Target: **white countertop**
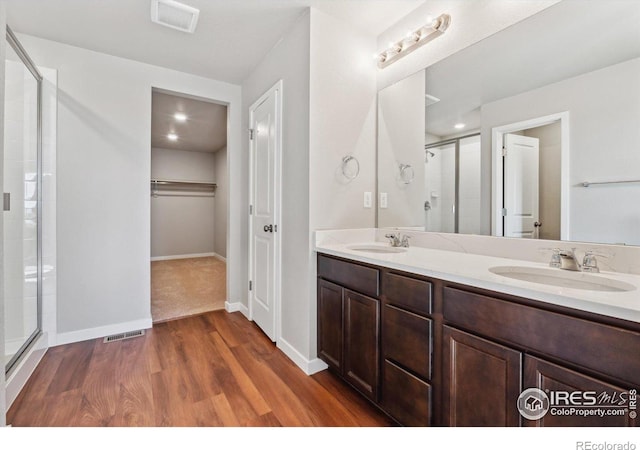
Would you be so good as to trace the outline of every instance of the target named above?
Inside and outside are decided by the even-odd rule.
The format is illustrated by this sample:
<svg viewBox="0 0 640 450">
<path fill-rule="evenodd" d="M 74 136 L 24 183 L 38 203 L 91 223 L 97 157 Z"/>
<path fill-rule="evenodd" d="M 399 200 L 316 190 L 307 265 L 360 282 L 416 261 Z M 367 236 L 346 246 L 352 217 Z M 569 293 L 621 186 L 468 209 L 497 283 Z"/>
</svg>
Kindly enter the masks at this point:
<svg viewBox="0 0 640 450">
<path fill-rule="evenodd" d="M 514 279 L 495 274 L 489 271 L 490 267 L 503 266 L 511 266 L 537 268 L 548 268 L 547 264 L 460 252 L 439 250 L 414 246 L 401 253 L 372 253 L 348 248 L 357 245 L 386 245 L 380 242 L 360 242 L 338 243 L 317 243 L 315 248 L 317 252 L 353 260 L 444 280 L 557 305 L 640 323 L 640 275 L 612 272 L 603 272 L 589 275 L 604 277 L 628 283 L 636 287 L 634 291 L 618 292 L 595 291 L 553 286 Z"/>
</svg>

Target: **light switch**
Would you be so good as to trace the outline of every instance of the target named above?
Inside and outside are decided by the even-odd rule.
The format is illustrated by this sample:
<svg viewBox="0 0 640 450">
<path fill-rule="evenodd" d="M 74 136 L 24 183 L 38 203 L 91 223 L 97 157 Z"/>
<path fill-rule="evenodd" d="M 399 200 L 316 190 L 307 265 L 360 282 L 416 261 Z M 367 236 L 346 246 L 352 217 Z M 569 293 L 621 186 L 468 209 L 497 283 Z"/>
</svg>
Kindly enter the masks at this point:
<svg viewBox="0 0 640 450">
<path fill-rule="evenodd" d="M 372 206 L 372 193 L 370 192 L 364 192 L 364 200 L 363 204 L 364 208 L 371 208 Z"/>
<path fill-rule="evenodd" d="M 388 206 L 388 197 L 387 193 L 383 192 L 381 193 L 380 194 L 380 208 L 382 209 L 386 209 Z"/>
</svg>

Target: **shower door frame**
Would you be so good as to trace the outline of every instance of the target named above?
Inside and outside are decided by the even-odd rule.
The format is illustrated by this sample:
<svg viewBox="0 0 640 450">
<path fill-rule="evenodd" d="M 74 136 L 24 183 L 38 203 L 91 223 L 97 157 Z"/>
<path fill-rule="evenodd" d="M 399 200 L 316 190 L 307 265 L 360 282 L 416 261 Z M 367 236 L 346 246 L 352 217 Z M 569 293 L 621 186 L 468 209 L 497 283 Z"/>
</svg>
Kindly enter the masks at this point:
<svg viewBox="0 0 640 450">
<path fill-rule="evenodd" d="M 432 148 L 436 148 L 451 144 L 455 144 L 454 153 L 455 151 L 454 160 L 455 164 L 454 171 L 454 229 L 453 233 L 459 233 L 459 190 L 460 150 L 460 141 L 469 138 L 482 135 L 479 131 L 477 132 L 432 143 L 424 145 L 425 152 Z"/>
<path fill-rule="evenodd" d="M 37 83 L 37 132 L 36 136 L 37 154 L 37 161 L 36 165 L 37 169 L 37 204 L 36 208 L 37 212 L 37 218 L 36 222 L 37 226 L 36 238 L 37 272 L 36 278 L 37 286 L 37 322 L 36 329 L 22 345 L 5 366 L 5 375 L 8 377 L 19 364 L 23 357 L 42 334 L 42 87 L 43 77 L 30 57 L 13 32 L 7 24 L 6 29 L 6 41 L 12 48 L 25 66 L 34 77 Z"/>
</svg>

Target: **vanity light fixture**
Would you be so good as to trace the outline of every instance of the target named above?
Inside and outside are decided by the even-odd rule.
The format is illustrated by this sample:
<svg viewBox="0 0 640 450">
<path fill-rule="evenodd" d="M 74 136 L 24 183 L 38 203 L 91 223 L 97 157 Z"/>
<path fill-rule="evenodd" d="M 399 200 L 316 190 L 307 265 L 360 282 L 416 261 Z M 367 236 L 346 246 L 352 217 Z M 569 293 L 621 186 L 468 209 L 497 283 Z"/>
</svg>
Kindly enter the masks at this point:
<svg viewBox="0 0 640 450">
<path fill-rule="evenodd" d="M 447 30 L 451 22 L 451 16 L 447 14 L 442 14 L 435 19 L 428 19 L 427 24 L 412 32 L 408 32 L 405 38 L 394 43 L 390 43 L 387 49 L 377 55 L 378 67 L 383 68 L 395 61 L 408 54 L 441 35 Z"/>
<path fill-rule="evenodd" d="M 171 141 L 177 141 L 178 139 L 178 135 L 174 133 L 169 133 L 167 136 L 167 138 Z"/>
<path fill-rule="evenodd" d="M 178 112 L 174 114 L 174 119 L 179 122 L 186 122 L 187 118 L 186 114 L 179 112 Z"/>
</svg>

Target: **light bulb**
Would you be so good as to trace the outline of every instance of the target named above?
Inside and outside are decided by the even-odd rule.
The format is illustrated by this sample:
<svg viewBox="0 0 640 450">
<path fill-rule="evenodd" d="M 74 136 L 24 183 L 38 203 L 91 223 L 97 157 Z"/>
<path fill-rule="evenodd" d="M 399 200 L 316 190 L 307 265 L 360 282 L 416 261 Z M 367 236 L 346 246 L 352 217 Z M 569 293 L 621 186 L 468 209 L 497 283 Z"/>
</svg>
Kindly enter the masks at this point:
<svg viewBox="0 0 640 450">
<path fill-rule="evenodd" d="M 188 119 L 187 118 L 186 114 L 179 112 L 178 112 L 174 114 L 174 119 L 179 122 L 184 122 Z"/>
<path fill-rule="evenodd" d="M 457 129 L 462 129 L 467 125 L 463 123 L 458 123 L 454 125 L 454 128 Z"/>
<path fill-rule="evenodd" d="M 173 133 L 169 133 L 167 136 L 168 139 L 172 141 L 177 141 L 178 139 L 178 138 L 177 134 Z"/>
</svg>

